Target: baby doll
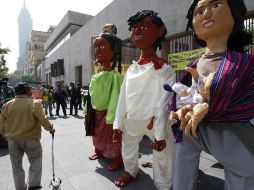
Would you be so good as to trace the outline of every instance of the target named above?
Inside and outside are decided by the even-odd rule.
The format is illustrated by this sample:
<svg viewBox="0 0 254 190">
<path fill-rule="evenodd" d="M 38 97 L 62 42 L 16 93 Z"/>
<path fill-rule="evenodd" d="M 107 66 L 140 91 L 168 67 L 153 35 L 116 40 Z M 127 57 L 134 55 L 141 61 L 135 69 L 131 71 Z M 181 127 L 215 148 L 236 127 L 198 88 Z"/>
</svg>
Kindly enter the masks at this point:
<svg viewBox="0 0 254 190">
<path fill-rule="evenodd" d="M 191 87 L 187 87 L 187 86 L 178 82 L 176 83 L 171 87 L 168 85 L 164 85 L 164 89 L 170 92 L 174 92 L 177 94 L 176 99 L 176 107 L 177 111 L 175 112 L 171 112 L 169 117 L 169 121 L 171 125 L 177 123 L 177 120 L 182 120 L 182 118 L 184 114 L 186 119 L 187 118 L 192 116 L 196 118 L 195 123 L 196 127 L 203 118 L 203 114 L 201 116 L 199 111 L 200 107 L 205 107 L 207 111 L 205 112 L 204 113 L 205 116 L 208 111 L 208 102 L 210 98 L 210 89 L 212 82 L 215 73 L 211 73 L 206 77 L 202 76 L 197 73 L 196 69 L 188 67 L 186 67 L 186 71 L 190 73 L 192 77 L 192 85 Z M 193 132 L 193 135 L 196 136 L 196 132 Z M 182 129 L 182 123 L 179 128 Z M 186 112 L 190 112 L 186 115 L 185 114 Z M 189 110 L 193 109 L 193 111 Z"/>
</svg>

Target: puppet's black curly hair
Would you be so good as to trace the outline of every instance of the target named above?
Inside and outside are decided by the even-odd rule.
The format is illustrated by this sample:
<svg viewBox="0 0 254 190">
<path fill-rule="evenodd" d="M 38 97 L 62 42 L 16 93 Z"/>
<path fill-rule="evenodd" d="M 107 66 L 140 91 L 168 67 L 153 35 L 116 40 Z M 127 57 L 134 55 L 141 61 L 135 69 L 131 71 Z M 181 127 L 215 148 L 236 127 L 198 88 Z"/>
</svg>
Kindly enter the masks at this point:
<svg viewBox="0 0 254 190">
<path fill-rule="evenodd" d="M 131 26 L 132 26 L 136 23 L 143 19 L 144 17 L 149 16 L 155 24 L 159 27 L 164 26 L 165 28 L 165 32 L 161 37 L 157 38 L 155 42 L 154 42 L 152 46 L 155 51 L 156 51 L 158 47 L 161 49 L 161 44 L 165 39 L 165 35 L 167 34 L 167 30 L 160 16 L 155 12 L 151 10 L 141 10 L 143 11 L 138 11 L 135 15 L 131 16 L 128 20 L 129 30 L 131 30 Z"/>
</svg>

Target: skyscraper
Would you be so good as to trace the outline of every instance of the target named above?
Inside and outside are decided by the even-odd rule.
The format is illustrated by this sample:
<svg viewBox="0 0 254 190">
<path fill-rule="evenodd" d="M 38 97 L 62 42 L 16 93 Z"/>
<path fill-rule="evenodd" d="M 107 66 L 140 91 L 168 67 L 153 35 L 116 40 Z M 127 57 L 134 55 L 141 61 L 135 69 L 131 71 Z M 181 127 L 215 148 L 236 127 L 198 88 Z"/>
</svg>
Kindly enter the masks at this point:
<svg viewBox="0 0 254 190">
<path fill-rule="evenodd" d="M 21 71 L 25 74 L 27 69 L 25 68 L 27 67 L 26 54 L 27 42 L 31 39 L 32 23 L 32 18 L 27 8 L 26 9 L 26 4 L 25 0 L 24 1 L 24 5 L 20 12 L 19 16 L 18 17 L 18 26 L 19 44 L 19 56 L 17 64 L 17 70 Z"/>
</svg>

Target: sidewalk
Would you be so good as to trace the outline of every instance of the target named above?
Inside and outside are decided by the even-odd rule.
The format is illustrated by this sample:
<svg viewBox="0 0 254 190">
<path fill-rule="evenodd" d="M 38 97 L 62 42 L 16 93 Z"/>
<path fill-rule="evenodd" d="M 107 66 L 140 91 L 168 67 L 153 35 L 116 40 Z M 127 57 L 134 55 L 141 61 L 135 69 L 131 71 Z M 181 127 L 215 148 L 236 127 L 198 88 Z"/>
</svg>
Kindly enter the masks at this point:
<svg viewBox="0 0 254 190">
<path fill-rule="evenodd" d="M 114 180 L 123 173 L 123 170 L 112 172 L 107 170 L 107 166 L 110 161 L 105 159 L 102 159 L 98 161 L 89 161 L 88 156 L 93 152 L 92 137 L 85 137 L 84 119 L 80 110 L 78 117 L 70 116 L 68 114 L 68 118 L 61 117 L 53 117 L 51 120 L 56 130 L 55 137 L 55 169 L 56 177 L 62 179 L 61 190 L 111 190 L 120 189 L 114 185 Z M 224 177 L 223 170 L 214 158 L 204 153 L 201 156 L 198 190 L 223 190 Z M 49 184 L 52 177 L 51 146 L 51 135 L 47 132 L 43 130 L 41 142 L 43 149 L 43 169 L 42 180 L 43 190 L 49 189 Z M 0 190 L 15 190 L 12 174 L 11 166 L 8 153 L 8 149 L 4 149 L 0 148 Z M 143 168 L 140 165 L 140 170 L 137 179 L 127 186 L 121 189 L 128 190 L 155 190 L 152 179 L 152 168 Z M 145 137 L 141 143 L 139 154 L 140 162 L 152 159 L 151 151 L 149 147 L 149 140 Z M 28 167 L 27 157 L 24 156 L 23 164 L 27 175 Z M 59 114 L 62 114 L 61 109 Z"/>
</svg>

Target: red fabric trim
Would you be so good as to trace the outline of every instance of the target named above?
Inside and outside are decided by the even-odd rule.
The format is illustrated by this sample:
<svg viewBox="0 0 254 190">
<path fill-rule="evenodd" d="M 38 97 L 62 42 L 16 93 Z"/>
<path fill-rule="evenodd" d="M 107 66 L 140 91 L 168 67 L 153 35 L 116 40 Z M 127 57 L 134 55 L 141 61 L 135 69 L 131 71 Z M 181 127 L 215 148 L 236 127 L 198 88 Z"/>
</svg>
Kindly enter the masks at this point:
<svg viewBox="0 0 254 190">
<path fill-rule="evenodd" d="M 138 64 L 141 65 L 142 65 L 152 62 L 154 65 L 154 69 L 156 70 L 161 69 L 163 65 L 167 63 L 167 61 L 157 56 L 141 56 L 139 60 L 138 59 Z"/>
</svg>

